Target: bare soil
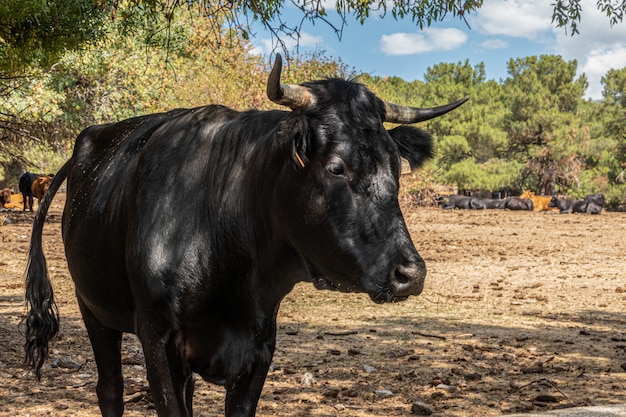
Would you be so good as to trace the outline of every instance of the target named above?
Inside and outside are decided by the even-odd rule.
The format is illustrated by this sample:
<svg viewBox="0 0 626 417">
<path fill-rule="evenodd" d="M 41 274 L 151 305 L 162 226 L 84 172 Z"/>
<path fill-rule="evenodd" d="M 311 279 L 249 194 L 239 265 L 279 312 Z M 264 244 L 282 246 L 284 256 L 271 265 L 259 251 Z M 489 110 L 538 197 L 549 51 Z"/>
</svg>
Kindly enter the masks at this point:
<svg viewBox="0 0 626 417">
<path fill-rule="evenodd" d="M 432 411 L 432 416 L 495 416 L 506 413 L 626 402 L 626 214 L 560 215 L 552 212 L 472 211 L 445 211 L 435 208 L 412 207 L 404 202 L 405 216 L 418 250 L 425 259 L 429 270 L 425 293 L 402 303 L 375 305 L 364 295 L 317 291 L 309 284 L 300 284 L 284 301 L 280 309 L 277 349 L 258 409 L 258 416 L 405 416 Z M 0 213 L 0 219 L 8 218 L 10 223 L 0 227 L 0 416 L 100 416 L 95 396 L 96 370 L 91 350 L 76 303 L 62 248 L 60 223 L 64 194 L 56 196 L 44 232 L 44 245 L 62 319 L 60 335 L 54 342 L 40 383 L 22 364 L 23 329 L 20 324 L 25 314 L 23 277 L 33 214 L 20 212 Z M 123 342 L 127 416 L 155 416 L 148 390 L 142 353 L 135 337 L 129 334 Z M 224 390 L 198 379 L 194 405 L 196 416 L 215 416 L 223 413 Z"/>
</svg>

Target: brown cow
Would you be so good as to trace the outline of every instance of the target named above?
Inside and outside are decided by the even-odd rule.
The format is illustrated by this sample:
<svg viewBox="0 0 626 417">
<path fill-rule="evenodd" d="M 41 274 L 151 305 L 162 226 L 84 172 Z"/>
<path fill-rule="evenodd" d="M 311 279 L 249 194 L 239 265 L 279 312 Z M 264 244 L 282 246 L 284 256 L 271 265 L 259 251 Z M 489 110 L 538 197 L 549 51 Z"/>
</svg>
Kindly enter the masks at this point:
<svg viewBox="0 0 626 417">
<path fill-rule="evenodd" d="M 37 175 L 34 180 L 31 188 L 33 196 L 40 200 L 42 199 L 45 193 L 48 189 L 51 183 L 51 177 L 47 175 Z"/>
<path fill-rule="evenodd" d="M 532 200 L 533 204 L 533 211 L 549 211 L 554 210 L 549 205 L 552 198 L 551 196 L 538 196 L 533 192 L 529 190 L 525 190 L 520 196 L 520 198 Z"/>
<path fill-rule="evenodd" d="M 10 203 L 11 201 L 11 192 L 9 188 L 5 188 L 1 190 L 0 191 L 0 209 L 5 208 L 6 208 L 5 205 Z"/>
</svg>

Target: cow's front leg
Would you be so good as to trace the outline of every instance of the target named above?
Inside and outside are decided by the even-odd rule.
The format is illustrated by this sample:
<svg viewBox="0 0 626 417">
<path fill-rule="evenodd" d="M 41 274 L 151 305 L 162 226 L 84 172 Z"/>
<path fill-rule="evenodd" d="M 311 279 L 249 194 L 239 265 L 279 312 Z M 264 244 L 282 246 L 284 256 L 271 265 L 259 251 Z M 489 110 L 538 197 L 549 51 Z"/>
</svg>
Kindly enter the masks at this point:
<svg viewBox="0 0 626 417">
<path fill-rule="evenodd" d="M 255 416 L 257 406 L 273 356 L 275 344 L 275 335 L 272 340 L 268 341 L 257 348 L 258 356 L 249 373 L 240 376 L 236 379 L 226 385 L 225 412 L 225 417 L 251 417 Z"/>
<path fill-rule="evenodd" d="M 192 416 L 192 405 L 194 386 L 193 376 L 186 360 L 182 356 L 176 332 L 167 326 L 167 320 L 159 320 L 156 315 L 149 320 L 141 320 L 142 324 L 138 329 L 138 336 L 141 342 L 145 356 L 148 380 L 158 416 L 163 417 L 185 417 Z"/>
</svg>

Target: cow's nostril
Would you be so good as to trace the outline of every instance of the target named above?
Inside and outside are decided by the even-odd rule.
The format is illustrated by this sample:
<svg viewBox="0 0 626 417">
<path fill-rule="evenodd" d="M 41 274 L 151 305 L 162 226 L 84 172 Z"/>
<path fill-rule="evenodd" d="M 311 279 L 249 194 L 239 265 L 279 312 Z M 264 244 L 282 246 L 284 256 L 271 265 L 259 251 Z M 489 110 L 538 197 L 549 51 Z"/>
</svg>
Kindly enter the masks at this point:
<svg viewBox="0 0 626 417">
<path fill-rule="evenodd" d="M 422 263 L 410 263 L 406 265 L 397 265 L 392 272 L 390 276 L 390 283 L 393 290 L 396 295 L 402 297 L 413 295 L 419 295 L 422 291 L 424 284 L 424 280 L 426 273 L 425 263 L 421 262 Z"/>
<path fill-rule="evenodd" d="M 396 268 L 394 272 L 395 283 L 396 282 L 400 284 L 406 284 L 410 282 L 410 278 L 400 271 L 399 268 Z"/>
</svg>

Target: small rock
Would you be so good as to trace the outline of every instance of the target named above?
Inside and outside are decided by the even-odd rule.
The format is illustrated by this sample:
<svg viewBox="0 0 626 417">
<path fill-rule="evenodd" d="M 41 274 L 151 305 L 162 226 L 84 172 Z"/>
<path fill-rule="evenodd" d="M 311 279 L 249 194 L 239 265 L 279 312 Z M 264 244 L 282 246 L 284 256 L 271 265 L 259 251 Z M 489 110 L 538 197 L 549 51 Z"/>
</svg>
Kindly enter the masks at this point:
<svg viewBox="0 0 626 417">
<path fill-rule="evenodd" d="M 345 410 L 346 406 L 340 403 L 338 403 L 334 405 L 334 407 L 337 411 L 341 411 Z"/>
<path fill-rule="evenodd" d="M 621 364 L 621 368 L 625 371 L 626 371 L 626 362 Z"/>
<path fill-rule="evenodd" d="M 70 358 L 70 357 L 65 356 L 55 359 L 51 365 L 52 367 L 56 367 L 68 369 L 77 369 L 81 368 L 82 365 L 79 363 Z"/>
<path fill-rule="evenodd" d="M 310 387 L 316 383 L 317 382 L 312 373 L 308 372 L 303 375 L 300 384 L 303 387 Z"/>
<path fill-rule="evenodd" d="M 435 388 L 446 390 L 451 392 L 456 390 L 456 387 L 452 385 L 445 384 L 441 383 L 443 384 L 438 384 Z"/>
<path fill-rule="evenodd" d="M 394 393 L 392 391 L 385 389 L 381 389 L 383 390 L 375 390 L 374 393 L 378 396 L 384 398 L 390 397 L 394 396 Z"/>
<path fill-rule="evenodd" d="M 341 351 L 336 349 L 329 349 L 328 352 L 329 354 L 334 355 L 336 356 L 341 354 Z"/>
<path fill-rule="evenodd" d="M 432 408 L 428 405 L 422 402 L 417 401 L 412 404 L 411 409 L 411 414 L 416 415 L 424 416 L 428 416 L 432 414 L 433 412 Z"/>
<path fill-rule="evenodd" d="M 363 369 L 368 373 L 372 373 L 375 372 L 376 369 L 372 366 L 368 365 L 363 365 Z"/>
</svg>

